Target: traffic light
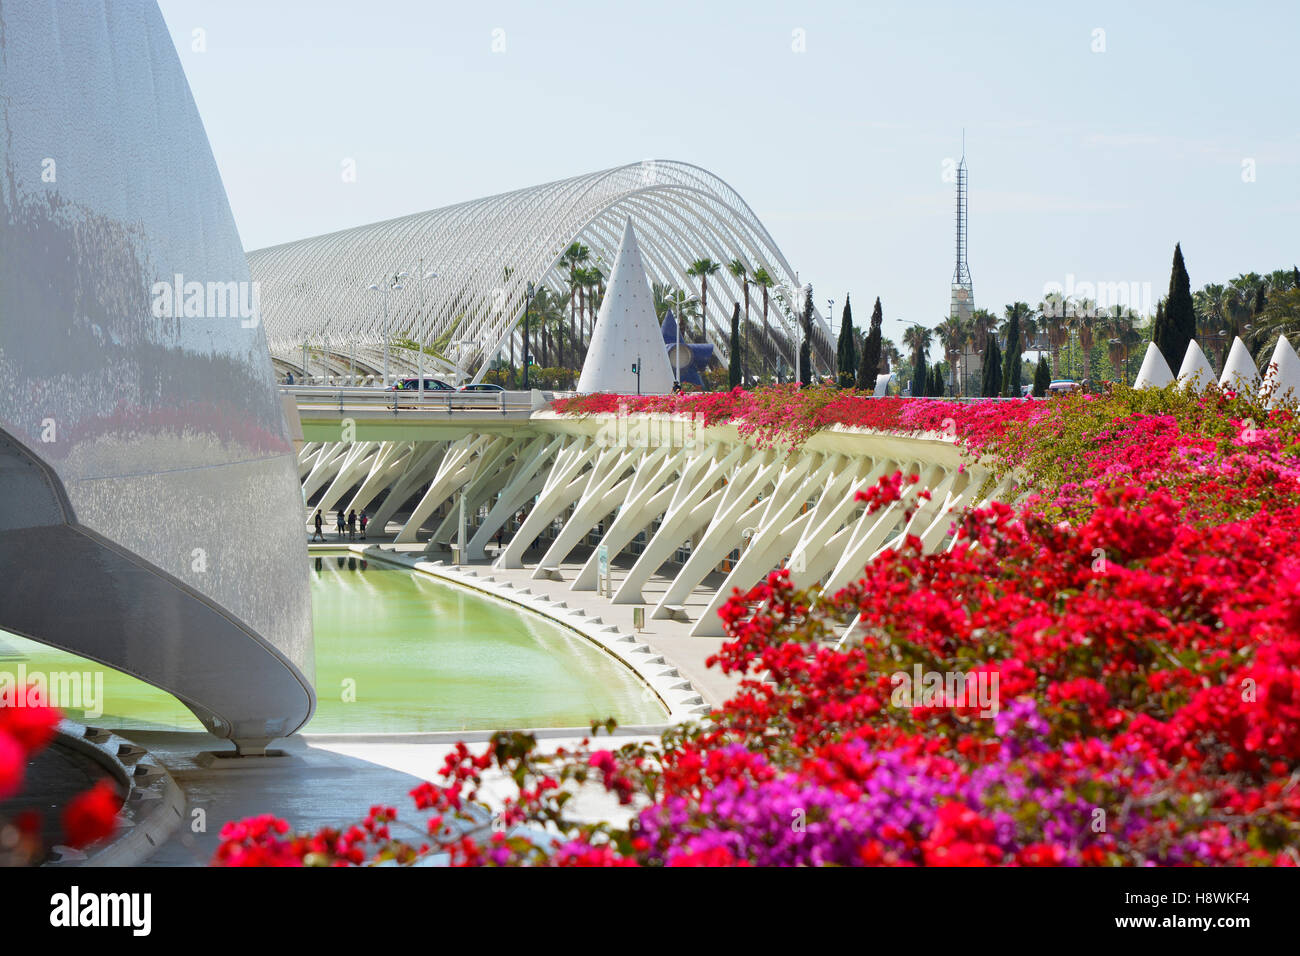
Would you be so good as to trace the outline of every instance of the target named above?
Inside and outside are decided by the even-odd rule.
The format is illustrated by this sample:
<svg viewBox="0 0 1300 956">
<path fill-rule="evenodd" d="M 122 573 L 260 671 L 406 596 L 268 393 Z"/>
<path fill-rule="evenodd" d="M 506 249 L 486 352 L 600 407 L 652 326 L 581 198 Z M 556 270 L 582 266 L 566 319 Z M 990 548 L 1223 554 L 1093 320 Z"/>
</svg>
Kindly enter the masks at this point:
<svg viewBox="0 0 1300 956">
<path fill-rule="evenodd" d="M 639 374 L 640 369 L 638 363 L 633 363 L 631 371 L 635 374 Z"/>
</svg>

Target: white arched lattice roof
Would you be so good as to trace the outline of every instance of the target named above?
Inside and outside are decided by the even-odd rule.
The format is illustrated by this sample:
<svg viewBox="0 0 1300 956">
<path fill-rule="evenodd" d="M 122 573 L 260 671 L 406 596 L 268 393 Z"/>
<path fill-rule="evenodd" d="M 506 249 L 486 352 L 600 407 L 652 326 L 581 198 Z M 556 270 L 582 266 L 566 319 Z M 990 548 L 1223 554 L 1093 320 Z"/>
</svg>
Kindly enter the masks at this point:
<svg viewBox="0 0 1300 956">
<path fill-rule="evenodd" d="M 387 333 L 427 344 L 448 336 L 461 343 L 459 354 L 463 368 L 480 376 L 494 356 L 509 344 L 522 318 L 526 286 L 529 280 L 562 293 L 568 286 L 558 259 L 574 240 L 589 246 L 593 262 L 609 271 L 627 218 L 634 222 L 650 279 L 698 293 L 698 280 L 685 274 L 694 259 L 712 258 L 724 267 L 709 279 L 708 335 L 724 356 L 728 351 L 731 302 L 744 300 L 738 281 L 725 267 L 734 257 L 744 260 L 752 271 L 763 266 L 780 287 L 796 288 L 797 276 L 753 211 L 727 183 L 699 167 L 672 161 L 645 161 L 255 251 L 247 255 L 253 278 L 260 284 L 261 311 L 272 356 L 285 367 L 299 367 L 303 345 L 337 356 L 348 355 L 373 366 Z M 421 284 L 410 280 L 389 295 L 386 327 L 381 297 L 366 288 L 401 270 L 416 275 L 421 265 L 439 276 Z M 835 341 L 824 318 L 815 309 L 814 342 L 818 366 L 830 367 Z M 775 297 L 768 316 L 774 333 L 795 334 Z M 394 350 L 393 359 L 403 368 L 412 365 Z M 788 352 L 788 341 L 766 346 Z M 751 288 L 753 302 L 762 294 Z"/>
</svg>

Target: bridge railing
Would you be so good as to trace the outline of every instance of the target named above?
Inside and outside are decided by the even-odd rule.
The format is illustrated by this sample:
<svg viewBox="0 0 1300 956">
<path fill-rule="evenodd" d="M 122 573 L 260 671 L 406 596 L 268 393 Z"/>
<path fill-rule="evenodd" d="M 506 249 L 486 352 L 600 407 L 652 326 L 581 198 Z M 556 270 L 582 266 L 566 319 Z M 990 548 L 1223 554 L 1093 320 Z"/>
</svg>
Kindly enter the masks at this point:
<svg viewBox="0 0 1300 956">
<path fill-rule="evenodd" d="M 280 385 L 280 393 L 293 396 L 299 406 L 337 406 L 340 411 L 347 407 L 362 407 L 385 408 L 398 412 L 404 410 L 428 411 L 432 410 L 497 412 L 526 411 L 545 406 L 554 399 L 551 392 L 529 391 L 472 392 L 441 390 L 392 390 L 363 386 Z"/>
</svg>

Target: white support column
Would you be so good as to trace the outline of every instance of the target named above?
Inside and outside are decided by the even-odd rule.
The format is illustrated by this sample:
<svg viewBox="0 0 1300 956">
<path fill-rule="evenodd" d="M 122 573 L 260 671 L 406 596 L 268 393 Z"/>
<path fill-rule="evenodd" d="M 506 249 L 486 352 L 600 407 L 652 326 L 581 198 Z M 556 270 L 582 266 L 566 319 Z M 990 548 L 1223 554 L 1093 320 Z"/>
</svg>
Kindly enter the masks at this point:
<svg viewBox="0 0 1300 956">
<path fill-rule="evenodd" d="M 348 506 L 360 512 L 368 506 L 372 499 L 401 475 L 410 456 L 415 454 L 416 445 L 410 442 L 384 442 L 372 461 L 370 471 Z"/>
<path fill-rule="evenodd" d="M 662 564 L 698 529 L 707 525 L 722 504 L 724 490 L 712 491 L 713 487 L 731 472 L 744 455 L 744 446 L 734 445 L 721 455 L 721 446 L 714 442 L 703 455 L 696 455 L 685 470 L 659 527 L 615 593 L 614 604 L 639 604 L 644 602 L 641 589 Z"/>
<path fill-rule="evenodd" d="M 545 484 L 550 464 L 565 440 L 560 436 L 540 436 L 528 444 L 520 453 L 509 474 L 509 478 L 480 529 L 471 540 L 468 553 L 474 558 L 486 558 L 486 546 L 501 526 L 541 491 Z"/>
<path fill-rule="evenodd" d="M 387 524 L 397 510 L 419 487 L 432 479 L 449 447 L 447 442 L 439 441 L 416 446 L 407 460 L 407 465 L 374 515 L 373 524 L 379 534 L 383 534 Z"/>
<path fill-rule="evenodd" d="M 327 444 L 322 453 L 315 462 L 311 471 L 303 483 L 303 493 L 305 499 L 309 499 L 333 477 L 342 465 L 350 449 L 350 443 L 340 443 Z"/>
<path fill-rule="evenodd" d="M 604 451 L 571 515 L 539 563 L 539 569 L 533 576 L 539 577 L 541 567 L 558 565 L 592 528 L 619 503 L 626 500 L 646 455 L 646 448 L 635 447 Z"/>
<path fill-rule="evenodd" d="M 680 605 L 699 583 L 703 581 L 723 557 L 743 543 L 743 530 L 756 526 L 768 506 L 767 499 L 755 500 L 768 492 L 788 464 L 778 453 L 770 450 L 763 452 L 751 451 L 749 459 L 727 486 L 713 520 L 688 560 L 670 584 L 660 606 Z"/>
<path fill-rule="evenodd" d="M 525 519 L 520 529 L 494 565 L 501 568 L 523 568 L 523 558 L 528 546 L 563 509 L 578 499 L 589 478 L 583 471 L 601 449 L 597 444 L 585 438 L 577 438 L 560 452 L 536 504 Z"/>
<path fill-rule="evenodd" d="M 812 456 L 803 456 L 804 466 L 801 471 L 792 470 L 783 476 L 772 496 L 750 543 L 690 631 L 693 636 L 721 636 L 723 632 L 717 613 L 734 589 L 745 590 L 754 585 L 788 554 L 811 519 L 811 512 L 800 513 L 803 504 L 823 486 L 834 472 L 840 456 L 825 457 L 812 475 L 802 478 L 812 464 Z M 665 613 L 662 603 L 655 611 L 655 618 Z"/>
<path fill-rule="evenodd" d="M 452 444 L 443 458 L 433 481 L 395 539 L 399 543 L 414 543 L 418 541 L 418 530 L 425 519 L 431 515 L 438 506 L 452 495 L 472 477 L 476 459 L 492 441 L 494 436 L 482 435 L 467 435 Z"/>
<path fill-rule="evenodd" d="M 323 512 L 333 510 L 336 503 L 356 484 L 363 474 L 369 472 L 371 460 L 378 450 L 378 442 L 356 442 L 351 445 L 340 466 L 322 497 L 315 506 Z M 346 512 L 348 504 L 344 503 L 342 507 Z"/>
<path fill-rule="evenodd" d="M 792 581 L 797 587 L 805 588 L 818 581 L 832 569 L 847 537 L 851 534 L 850 516 L 864 505 L 856 500 L 856 494 L 875 484 L 887 463 L 875 465 L 868 459 L 847 459 L 831 479 L 818 500 L 804 533 L 793 549 L 787 563 Z"/>
<path fill-rule="evenodd" d="M 685 449 L 673 449 L 671 456 L 669 447 L 663 446 L 656 449 L 650 449 L 634 470 L 627 493 L 614 519 L 599 542 L 605 545 L 611 560 L 657 517 L 665 511 L 673 495 L 688 454 Z M 598 551 L 593 551 L 571 586 L 571 590 L 588 591 L 598 587 Z"/>
</svg>

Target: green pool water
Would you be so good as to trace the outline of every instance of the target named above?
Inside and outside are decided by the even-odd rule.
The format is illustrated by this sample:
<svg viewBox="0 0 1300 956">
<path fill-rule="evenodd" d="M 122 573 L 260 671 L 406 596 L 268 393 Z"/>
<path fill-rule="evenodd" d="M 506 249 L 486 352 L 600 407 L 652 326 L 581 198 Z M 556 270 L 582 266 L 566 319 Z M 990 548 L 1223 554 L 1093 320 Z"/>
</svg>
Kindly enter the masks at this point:
<svg viewBox="0 0 1300 956">
<path fill-rule="evenodd" d="M 582 725 L 612 716 L 622 724 L 657 723 L 666 717 L 662 706 L 626 668 L 572 631 L 509 605 L 407 570 L 341 553 L 311 556 L 311 583 L 315 626 L 318 706 L 306 733 L 385 733 Z M 0 633 L 0 670 L 15 675 L 21 662 L 28 672 L 90 671 L 103 674 L 102 716 L 92 719 L 95 724 L 117 728 L 202 729 L 192 714 L 170 695 L 134 678 L 16 636 Z M 64 708 L 75 720 L 90 719 L 75 707 Z"/>
</svg>

